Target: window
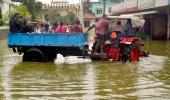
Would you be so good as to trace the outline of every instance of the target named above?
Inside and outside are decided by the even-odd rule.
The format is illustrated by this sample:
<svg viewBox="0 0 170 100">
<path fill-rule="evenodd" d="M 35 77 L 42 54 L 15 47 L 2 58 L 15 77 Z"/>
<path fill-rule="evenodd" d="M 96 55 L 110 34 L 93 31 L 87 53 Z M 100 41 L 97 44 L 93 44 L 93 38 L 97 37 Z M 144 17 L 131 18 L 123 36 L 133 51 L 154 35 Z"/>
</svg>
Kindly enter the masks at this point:
<svg viewBox="0 0 170 100">
<path fill-rule="evenodd" d="M 84 23 L 84 27 L 87 27 L 85 28 L 90 27 L 90 21 L 89 20 L 85 20 Z"/>
<path fill-rule="evenodd" d="M 109 14 L 110 13 L 111 13 L 112 8 L 110 6 L 108 9 Z"/>
<path fill-rule="evenodd" d="M 111 3 L 122 3 L 120 2 L 125 0 L 110 0 Z"/>
<path fill-rule="evenodd" d="M 102 14 L 102 9 L 97 9 L 96 12 L 98 14 Z"/>
</svg>

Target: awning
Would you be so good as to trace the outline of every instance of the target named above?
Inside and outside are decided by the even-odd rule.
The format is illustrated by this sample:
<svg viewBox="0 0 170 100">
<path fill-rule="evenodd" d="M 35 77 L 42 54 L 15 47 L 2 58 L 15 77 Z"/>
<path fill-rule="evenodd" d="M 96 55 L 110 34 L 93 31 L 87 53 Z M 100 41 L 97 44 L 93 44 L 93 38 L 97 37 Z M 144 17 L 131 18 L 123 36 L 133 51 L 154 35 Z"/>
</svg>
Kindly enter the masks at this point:
<svg viewBox="0 0 170 100">
<path fill-rule="evenodd" d="M 142 15 L 151 14 L 158 13 L 158 11 L 147 11 L 145 12 L 133 13 L 133 15 L 137 15 L 135 16 Z"/>
</svg>

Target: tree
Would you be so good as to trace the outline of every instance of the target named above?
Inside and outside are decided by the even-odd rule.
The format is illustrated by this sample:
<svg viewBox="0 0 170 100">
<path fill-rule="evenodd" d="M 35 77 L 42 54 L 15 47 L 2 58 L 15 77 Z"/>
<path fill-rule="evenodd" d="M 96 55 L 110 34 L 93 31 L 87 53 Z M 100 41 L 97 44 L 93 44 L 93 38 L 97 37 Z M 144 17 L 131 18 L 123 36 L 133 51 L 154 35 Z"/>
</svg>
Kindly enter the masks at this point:
<svg viewBox="0 0 170 100">
<path fill-rule="evenodd" d="M 2 11 L 0 6 L 0 19 L 2 19 Z"/>
<path fill-rule="evenodd" d="M 103 15 L 105 15 L 106 4 L 106 0 L 101 0 L 101 1 L 103 4 Z"/>
<path fill-rule="evenodd" d="M 20 13 L 20 15 L 25 16 L 31 16 L 30 12 L 29 12 L 27 7 L 24 5 L 18 5 L 20 6 L 13 5 L 13 9 L 12 9 L 9 11 L 13 14 L 12 15 L 16 12 Z"/>
<path fill-rule="evenodd" d="M 33 21 L 35 19 L 36 9 L 36 7 L 35 0 L 24 0 L 23 3 L 26 7 L 27 6 L 29 12 L 31 13 Z"/>
<path fill-rule="evenodd" d="M 67 15 L 65 17 L 65 21 L 67 24 L 71 24 L 75 22 L 76 20 L 76 14 L 74 12 L 70 11 L 69 11 Z"/>
<path fill-rule="evenodd" d="M 17 6 L 18 5 L 12 5 L 11 9 L 3 16 L 3 20 L 7 23 L 8 23 L 10 19 L 14 14 L 15 13 L 17 12 L 21 14 L 19 15 L 26 16 L 31 16 L 31 15 L 26 6 L 25 5 L 21 5 Z"/>
<path fill-rule="evenodd" d="M 26 7 L 27 5 L 28 10 L 31 14 L 32 15 L 32 19 L 35 20 L 35 16 L 36 17 L 41 15 L 42 7 L 42 3 L 41 2 L 37 2 L 34 0 L 11 0 L 15 2 L 20 2 L 24 4 Z"/>
<path fill-rule="evenodd" d="M 49 15 L 49 19 L 51 22 L 55 22 L 54 23 L 59 21 L 62 20 L 62 19 L 58 11 L 56 10 L 46 10 L 48 11 L 44 11 L 45 16 L 46 15 Z"/>
<path fill-rule="evenodd" d="M 65 23 L 70 24 L 74 23 L 76 20 L 76 14 L 74 12 L 70 11 L 68 13 L 66 16 L 60 16 L 59 12 L 56 10 L 48 10 L 44 12 L 45 15 L 49 15 L 49 20 L 54 23 L 62 21 Z"/>
<path fill-rule="evenodd" d="M 91 14 L 90 6 L 91 8 L 91 5 L 90 0 L 84 0 L 83 3 L 83 12 L 85 13 L 90 12 Z"/>
</svg>

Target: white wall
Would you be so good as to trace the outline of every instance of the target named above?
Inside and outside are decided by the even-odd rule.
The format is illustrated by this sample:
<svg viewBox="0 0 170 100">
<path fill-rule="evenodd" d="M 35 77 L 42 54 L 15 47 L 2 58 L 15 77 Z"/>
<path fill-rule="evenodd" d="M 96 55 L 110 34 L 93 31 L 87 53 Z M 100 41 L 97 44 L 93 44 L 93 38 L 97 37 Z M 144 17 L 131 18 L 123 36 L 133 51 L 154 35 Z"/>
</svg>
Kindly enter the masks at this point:
<svg viewBox="0 0 170 100">
<path fill-rule="evenodd" d="M 168 5 L 168 0 L 155 0 L 155 7 L 158 7 Z"/>
<path fill-rule="evenodd" d="M 138 0 L 138 7 L 140 10 L 145 9 L 154 8 L 155 6 L 155 0 Z M 163 1 L 161 0 L 157 0 L 161 2 Z"/>
<path fill-rule="evenodd" d="M 111 12 L 117 12 L 128 9 L 129 8 L 133 8 L 138 6 L 138 4 L 137 0 L 124 0 L 124 2 L 117 4 L 113 5 L 111 9 Z M 105 13 L 109 15 L 108 9 L 107 8 L 105 12 L 107 12 Z"/>
</svg>

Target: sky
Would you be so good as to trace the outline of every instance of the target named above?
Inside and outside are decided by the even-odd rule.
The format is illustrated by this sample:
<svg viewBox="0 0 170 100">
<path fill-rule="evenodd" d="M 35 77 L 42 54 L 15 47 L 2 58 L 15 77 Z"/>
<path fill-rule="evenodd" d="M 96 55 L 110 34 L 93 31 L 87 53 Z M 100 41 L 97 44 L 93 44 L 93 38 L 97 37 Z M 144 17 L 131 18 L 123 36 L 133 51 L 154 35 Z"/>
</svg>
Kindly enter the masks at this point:
<svg viewBox="0 0 170 100">
<path fill-rule="evenodd" d="M 68 1 L 70 3 L 79 3 L 80 0 L 65 0 L 63 1 Z M 52 0 L 36 0 L 38 1 L 42 1 L 40 2 L 45 3 L 50 4 Z M 94 1 L 98 1 L 96 0 L 91 0 Z M 58 0 L 61 1 L 63 0 Z"/>
</svg>

